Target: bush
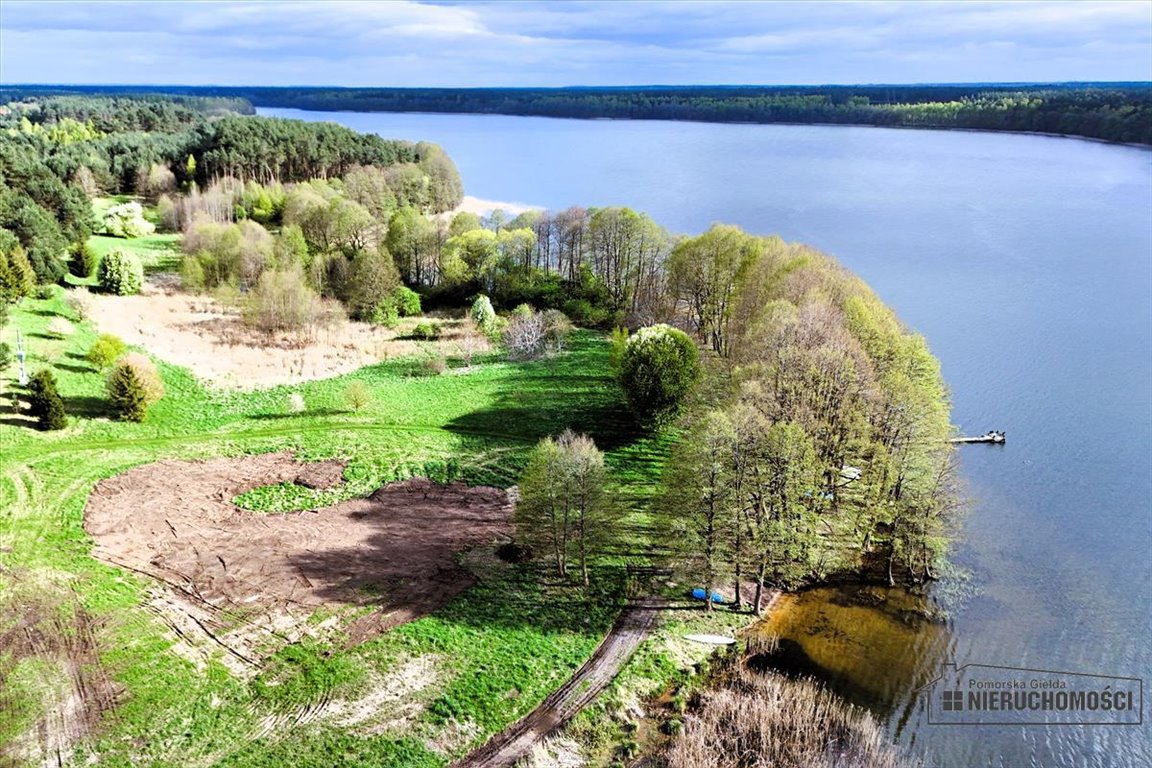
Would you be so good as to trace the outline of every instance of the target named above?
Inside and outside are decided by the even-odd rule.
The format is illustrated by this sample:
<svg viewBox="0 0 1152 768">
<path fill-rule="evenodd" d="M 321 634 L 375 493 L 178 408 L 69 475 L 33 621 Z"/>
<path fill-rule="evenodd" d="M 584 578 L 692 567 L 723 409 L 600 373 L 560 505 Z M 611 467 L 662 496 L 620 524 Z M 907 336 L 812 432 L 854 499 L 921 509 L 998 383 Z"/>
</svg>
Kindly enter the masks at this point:
<svg viewBox="0 0 1152 768">
<path fill-rule="evenodd" d="M 306 404 L 302 395 L 298 393 L 291 393 L 287 399 L 287 409 L 289 413 L 298 414 L 306 411 Z"/>
<path fill-rule="evenodd" d="M 138 256 L 119 249 L 115 249 L 106 254 L 101 261 L 97 270 L 97 279 L 101 289 L 106 292 L 118 295 L 131 295 L 139 292 L 143 284 L 143 268 Z"/>
<path fill-rule="evenodd" d="M 541 315 L 529 311 L 528 315 L 516 313 L 511 317 L 503 331 L 502 336 L 503 343 L 509 357 L 514 360 L 525 360 L 534 359 L 543 354 L 546 344 L 544 322 Z"/>
<path fill-rule="evenodd" d="M 55 296 L 55 287 L 51 285 L 38 285 L 33 292 L 33 297 L 38 300 L 52 300 Z"/>
<path fill-rule="evenodd" d="M 372 324 L 391 329 L 396 327 L 399 323 L 400 314 L 398 308 L 394 299 L 390 297 L 379 302 L 372 312 L 368 319 Z"/>
<path fill-rule="evenodd" d="M 73 334 L 75 330 L 73 324 L 66 319 L 58 316 L 52 319 L 47 326 L 47 330 L 49 334 L 58 338 L 64 338 Z"/>
<path fill-rule="evenodd" d="M 414 371 L 415 374 L 421 376 L 437 376 L 443 374 L 447 368 L 447 362 L 444 356 L 436 353 L 429 353 L 419 360 Z"/>
<path fill-rule="evenodd" d="M 391 295 L 391 297 L 401 317 L 410 317 L 420 315 L 422 310 L 420 296 L 414 291 L 406 286 L 400 285 L 395 288 Z"/>
<path fill-rule="evenodd" d="M 10 345 L 0 341 L 0 373 L 7 369 L 12 362 L 13 356 Z"/>
<path fill-rule="evenodd" d="M 45 369 L 36 373 L 28 383 L 30 405 L 29 414 L 36 418 L 40 429 L 48 431 L 62 429 L 67 426 L 67 419 L 62 398 L 58 392 L 55 378 L 50 370 Z"/>
<path fill-rule="evenodd" d="M 146 416 L 148 409 L 163 396 L 163 384 L 152 362 L 145 356 L 138 354 L 128 354 L 118 360 L 108 377 L 106 385 L 109 398 L 120 419 L 125 421 L 142 422 Z"/>
<path fill-rule="evenodd" d="M 412 336 L 417 339 L 431 341 L 438 339 L 441 335 L 442 329 L 438 323 L 424 322 L 416 325 L 412 332 Z"/>
<path fill-rule="evenodd" d="M 97 369 L 102 371 L 108 367 L 126 351 L 126 344 L 117 336 L 110 334 L 103 334 L 92 344 L 84 358 Z"/>
<path fill-rule="evenodd" d="M 90 318 L 92 307 L 92 297 L 89 291 L 84 288 L 77 288 L 68 292 L 67 299 L 67 305 L 78 321 L 83 321 Z"/>
<path fill-rule="evenodd" d="M 641 329 L 627 341 L 620 367 L 619 379 L 630 407 L 641 422 L 651 426 L 659 426 L 668 422 L 677 415 L 685 398 L 700 379 L 702 371 L 697 348 L 688 335 L 667 325 L 661 324 Z"/>
<path fill-rule="evenodd" d="M 349 407 L 353 410 L 358 412 L 368 405 L 372 399 L 369 391 L 363 381 L 356 380 L 349 383 L 345 391 L 345 399 Z"/>
<path fill-rule="evenodd" d="M 490 299 L 485 295 L 481 294 L 474 301 L 471 307 L 470 315 L 477 328 L 491 339 L 498 331 L 498 324 L 497 317 Z"/>
<path fill-rule="evenodd" d="M 602 327 L 611 316 L 609 310 L 595 306 L 590 301 L 583 299 L 571 299 L 563 304 L 563 311 L 576 325 L 590 327 Z"/>
<path fill-rule="evenodd" d="M 151 223 L 144 219 L 142 207 L 136 202 L 128 202 L 110 207 L 104 216 L 103 225 L 104 231 L 111 236 L 125 238 L 135 238 L 154 234 L 155 228 Z"/>
<path fill-rule="evenodd" d="M 281 271 L 269 270 L 261 275 L 255 289 L 249 293 L 244 310 L 244 322 L 267 332 L 287 331 L 312 333 L 318 326 L 339 320 L 342 316 L 339 306 L 331 302 L 325 302 L 307 285 L 299 268 Z"/>
</svg>

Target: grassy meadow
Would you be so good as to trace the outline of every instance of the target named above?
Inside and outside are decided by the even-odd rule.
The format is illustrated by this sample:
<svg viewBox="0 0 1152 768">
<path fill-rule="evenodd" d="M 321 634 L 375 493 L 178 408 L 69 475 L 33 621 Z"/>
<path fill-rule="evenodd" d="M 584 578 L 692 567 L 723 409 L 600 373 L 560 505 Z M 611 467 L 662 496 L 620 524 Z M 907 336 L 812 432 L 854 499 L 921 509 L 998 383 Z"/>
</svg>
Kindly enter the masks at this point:
<svg viewBox="0 0 1152 768">
<path fill-rule="evenodd" d="M 0 419 L 0 635 L 24 619 L 49 636 L 83 617 L 92 626 L 99 662 L 119 685 L 118 703 L 85 745 L 107 765 L 281 765 L 290 757 L 293 765 L 443 765 L 531 709 L 589 655 L 615 617 L 622 595 L 619 569 L 606 562 L 600 588 L 591 592 L 549 583 L 537 573 L 488 557 L 480 584 L 432 616 L 407 624 L 348 651 L 342 647 L 339 630 L 279 649 L 251 681 L 232 676 L 218 659 L 199 665 L 172 652 L 174 637 L 145 606 L 155 588 L 148 580 L 93 560 L 82 524 L 84 506 L 94 483 L 132 467 L 166 458 L 194 459 L 289 449 L 305 459 L 347 458 L 346 485 L 313 497 L 300 488 L 270 487 L 251 492 L 240 502 L 257 513 L 314 506 L 368 493 L 385 483 L 414 475 L 506 487 L 514 483 L 528 450 L 541 437 L 569 427 L 592 434 L 608 455 L 631 522 L 615 562 L 645 553 L 643 501 L 659 472 L 664 444 L 638 435 L 608 372 L 608 344 L 598 333 L 576 332 L 568 351 L 552 359 L 516 364 L 491 356 L 466 369 L 453 362 L 442 375 L 425 376 L 413 359 L 394 359 L 344 376 L 248 393 L 209 391 L 187 370 L 159 363 L 167 392 L 142 425 L 115 421 L 105 401 L 102 375 L 83 359 L 98 331 L 70 314 L 62 288 L 47 299 L 25 299 L 13 313 L 3 339 L 13 344 L 17 327 L 25 335 L 29 373 L 48 367 L 55 372 L 71 423 L 61 432 L 39 432 L 12 408 L 16 366 L 3 373 Z M 434 683 L 411 693 L 415 707 L 401 732 L 297 723 L 299 713 L 333 697 L 354 699 L 392 671 L 419 658 L 434 667 Z M 61 671 L 42 657 L 0 658 L 6 673 L 0 693 L 0 745 L 15 739 L 59 702 Z M 353 412 L 344 394 L 352 381 L 362 382 L 369 394 L 367 405 Z M 56 338 L 47 327 L 57 315 L 74 321 L 74 334 Z M 302 395 L 307 410 L 294 414 L 287 403 L 291 394 Z"/>
</svg>

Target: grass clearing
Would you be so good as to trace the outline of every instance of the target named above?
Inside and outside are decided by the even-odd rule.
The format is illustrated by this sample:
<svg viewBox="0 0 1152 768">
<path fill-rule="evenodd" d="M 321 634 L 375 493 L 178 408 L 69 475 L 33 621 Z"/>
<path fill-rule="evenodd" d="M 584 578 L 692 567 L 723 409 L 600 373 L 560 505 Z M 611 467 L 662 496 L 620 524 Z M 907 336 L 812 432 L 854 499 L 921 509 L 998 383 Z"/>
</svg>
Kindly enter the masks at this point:
<svg viewBox="0 0 1152 768">
<path fill-rule="evenodd" d="M 570 352 L 533 363 L 489 362 L 438 376 L 413 376 L 410 360 L 392 360 L 335 378 L 245 393 L 208 390 L 187 370 L 159 362 L 167 393 L 141 425 L 114 421 L 105 402 L 103 376 L 82 359 L 97 333 L 90 323 L 78 322 L 72 336 L 54 339 L 46 330 L 53 316 L 69 316 L 62 289 L 46 300 L 25 299 L 13 313 L 4 341 L 19 327 L 26 336 L 30 373 L 47 366 L 55 372 L 71 423 L 55 434 L 35 431 L 6 394 L 0 400 L 0 603 L 9 593 L 13 573 L 35 582 L 46 599 L 84 610 L 99 628 L 99 662 L 122 691 L 114 716 L 105 719 L 92 747 L 109 764 L 335 765 L 442 766 L 529 710 L 585 660 L 618 612 L 621 580 L 612 570 L 603 590 L 592 594 L 567 586 L 551 585 L 534 570 L 491 562 L 482 569 L 481 583 L 432 616 L 411 622 L 348 651 L 336 644 L 282 649 L 260 676 L 242 681 L 213 656 L 200 665 L 173 652 L 173 632 L 148 605 L 148 580 L 94 560 L 82 525 L 86 498 L 99 480 L 159 459 L 234 456 L 288 449 L 305 459 L 347 458 L 344 485 L 308 501 L 332 502 L 366 494 L 390 481 L 417 475 L 506 487 L 514 482 L 533 443 L 567 427 L 590 433 L 605 450 L 617 480 L 652 485 L 663 457 L 661 441 L 635 438 L 633 422 L 607 372 L 607 344 L 594 332 L 574 333 Z M 366 677 L 385 675 L 403 660 L 425 654 L 448 659 L 426 705 L 406 731 L 371 734 L 337 729 L 310 714 L 330 701 L 356 696 Z M 0 696 L 14 701 L 15 721 L 0 722 L 0 756 L 12 735 L 39 719 L 53 702 L 28 692 L 50 690 L 59 673 L 33 657 L 19 661 L 20 677 L 0 685 Z M 246 495 L 249 508 L 282 512 L 305 502 L 303 491 L 261 488 Z M 644 513 L 629 507 L 629 536 L 616 558 L 643 557 Z M 347 411 L 344 394 L 350 381 L 362 381 L 371 396 L 362 411 Z M 293 392 L 303 394 L 308 410 L 291 414 L 285 403 Z M 5 394 L 16 390 L 12 367 L 0 379 Z M 263 732 L 268 717 L 279 717 L 280 727 Z"/>
</svg>

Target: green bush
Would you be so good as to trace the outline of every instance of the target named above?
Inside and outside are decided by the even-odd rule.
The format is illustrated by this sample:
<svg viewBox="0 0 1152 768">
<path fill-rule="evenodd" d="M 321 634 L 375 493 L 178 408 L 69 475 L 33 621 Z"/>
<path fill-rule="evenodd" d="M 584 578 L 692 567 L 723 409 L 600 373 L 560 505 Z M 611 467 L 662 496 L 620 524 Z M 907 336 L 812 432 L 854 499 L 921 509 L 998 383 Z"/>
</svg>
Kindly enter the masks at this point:
<svg viewBox="0 0 1152 768">
<path fill-rule="evenodd" d="M 144 218 L 142 208 L 138 202 L 127 202 L 110 207 L 104 216 L 103 225 L 104 231 L 111 236 L 125 238 L 135 238 L 154 234 L 155 227 Z"/>
<path fill-rule="evenodd" d="M 427 322 L 423 322 L 415 326 L 412 332 L 412 337 L 422 340 L 436 340 L 441 336 L 442 330 L 441 326 L 437 323 Z"/>
<path fill-rule="evenodd" d="M 30 407 L 29 411 L 32 416 L 36 418 L 40 429 L 48 431 L 62 429 L 67 426 L 67 419 L 62 398 L 58 392 L 55 378 L 50 370 L 45 369 L 36 373 L 28 383 Z"/>
<path fill-rule="evenodd" d="M 143 422 L 151 405 L 161 398 L 164 391 L 162 382 L 155 368 L 149 359 L 139 354 L 129 354 L 118 360 L 108 377 L 106 386 L 109 398 L 122 421 Z"/>
<path fill-rule="evenodd" d="M 115 249 L 106 254 L 100 263 L 97 273 L 97 280 L 102 290 L 118 295 L 129 295 L 139 293 L 143 283 L 143 268 L 138 256 L 119 249 Z"/>
<path fill-rule="evenodd" d="M 45 284 L 36 287 L 33 293 L 33 297 L 38 300 L 52 300 L 55 296 L 55 287 L 52 285 Z"/>
<path fill-rule="evenodd" d="M 572 299 L 564 303 L 563 308 L 564 313 L 578 326 L 591 327 L 601 327 L 605 325 L 611 314 L 607 309 L 595 306 L 586 299 Z"/>
<path fill-rule="evenodd" d="M 103 334 L 92 344 L 84 358 L 98 370 L 103 370 L 107 368 L 126 351 L 126 344 L 117 336 L 110 334 Z"/>
<path fill-rule="evenodd" d="M 640 422 L 650 426 L 660 426 L 672 420 L 679 412 L 684 400 L 702 376 L 699 353 L 692 339 L 683 332 L 662 323 L 641 329 L 627 341 L 621 363 L 619 379 L 630 407 Z"/>
<path fill-rule="evenodd" d="M 396 303 L 393 298 L 388 297 L 377 304 L 371 313 L 368 319 L 372 324 L 381 326 L 389 329 L 394 328 L 399 324 L 400 313 Z"/>
<path fill-rule="evenodd" d="M 408 317 L 420 315 L 422 310 L 420 296 L 414 291 L 406 286 L 400 285 L 395 288 L 391 295 L 391 297 L 401 317 Z"/>
</svg>

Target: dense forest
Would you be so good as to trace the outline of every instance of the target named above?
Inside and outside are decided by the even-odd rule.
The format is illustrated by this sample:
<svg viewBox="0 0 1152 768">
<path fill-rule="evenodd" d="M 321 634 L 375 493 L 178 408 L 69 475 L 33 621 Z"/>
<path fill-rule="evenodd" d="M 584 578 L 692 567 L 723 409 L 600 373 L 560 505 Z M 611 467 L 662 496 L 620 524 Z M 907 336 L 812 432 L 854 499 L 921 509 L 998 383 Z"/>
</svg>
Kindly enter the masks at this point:
<svg viewBox="0 0 1152 768">
<path fill-rule="evenodd" d="M 235 191 L 251 180 L 277 184 L 372 174 L 379 187 L 374 193 L 422 212 L 440 212 L 456 206 L 463 192 L 454 164 L 438 147 L 360 134 L 340 126 L 257 117 L 237 112 L 252 112 L 247 102 L 214 98 L 191 98 L 62 96 L 24 99 L 0 107 L 0 233 L 6 252 L 17 242 L 40 282 L 55 282 L 65 274 L 69 252 L 74 258 L 98 224 L 92 220 L 90 199 L 101 195 L 138 194 L 153 200 L 181 192 L 194 199 L 222 184 Z M 229 202 L 228 219 L 237 215 Z"/>
<path fill-rule="evenodd" d="M 246 100 L 259 107 L 285 107 L 323 111 L 476 113 L 581 118 L 684 120 L 715 122 L 854 124 L 876 126 L 1042 132 L 1128 143 L 1152 144 L 1152 87 L 1147 83 L 1088 83 L 1084 84 L 815 86 L 702 86 L 561 88 L 309 88 L 146 86 L 7 87 L 0 90 L 0 101 L 53 92 L 102 93 L 134 93 L 155 92 Z"/>
</svg>

